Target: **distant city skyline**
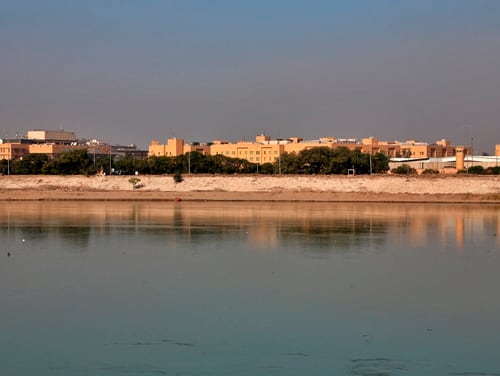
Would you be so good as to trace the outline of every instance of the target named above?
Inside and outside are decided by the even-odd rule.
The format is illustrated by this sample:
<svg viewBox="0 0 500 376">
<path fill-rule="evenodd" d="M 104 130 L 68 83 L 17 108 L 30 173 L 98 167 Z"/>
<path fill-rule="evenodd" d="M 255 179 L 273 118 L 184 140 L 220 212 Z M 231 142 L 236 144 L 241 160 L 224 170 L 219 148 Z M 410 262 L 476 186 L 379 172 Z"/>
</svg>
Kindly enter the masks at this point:
<svg viewBox="0 0 500 376">
<path fill-rule="evenodd" d="M 251 2 L 176 0 L 93 0 L 70 2 L 62 0 L 3 0 L 0 16 L 0 48 L 2 52 L 0 67 L 0 138 L 14 137 L 31 129 L 63 129 L 73 131 L 80 137 L 107 140 L 117 144 L 136 144 L 145 150 L 153 138 L 161 141 L 174 136 L 193 142 L 218 139 L 253 140 L 256 134 L 265 133 L 274 138 L 302 137 L 312 139 L 321 137 L 352 138 L 376 137 L 382 140 L 418 140 L 430 143 L 446 137 L 455 145 L 473 145 L 476 154 L 493 152 L 500 139 L 500 1 L 494 0 L 341 0 L 335 1 L 305 0 L 256 0 Z"/>
</svg>

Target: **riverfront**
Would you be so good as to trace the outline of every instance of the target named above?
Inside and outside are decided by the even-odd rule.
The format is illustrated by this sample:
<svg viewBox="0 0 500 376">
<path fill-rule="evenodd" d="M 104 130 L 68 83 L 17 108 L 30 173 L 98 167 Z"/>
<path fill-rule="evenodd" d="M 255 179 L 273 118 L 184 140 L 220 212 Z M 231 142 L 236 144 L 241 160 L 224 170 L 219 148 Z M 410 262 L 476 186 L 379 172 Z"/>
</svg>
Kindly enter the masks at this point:
<svg viewBox="0 0 500 376">
<path fill-rule="evenodd" d="M 346 201 L 375 202 L 474 202 L 500 203 L 500 176 L 469 176 L 465 175 L 451 176 L 380 175 L 366 176 L 319 176 L 289 175 L 274 176 L 260 175 L 235 175 L 231 176 L 213 175 L 184 175 L 182 182 L 176 183 L 172 176 L 136 176 L 139 180 L 135 188 L 130 181 L 130 176 L 86 176 L 11 175 L 0 177 L 0 200 L 142 200 L 146 201 L 153 200 L 236 201 L 322 201 L 339 202 Z"/>
</svg>

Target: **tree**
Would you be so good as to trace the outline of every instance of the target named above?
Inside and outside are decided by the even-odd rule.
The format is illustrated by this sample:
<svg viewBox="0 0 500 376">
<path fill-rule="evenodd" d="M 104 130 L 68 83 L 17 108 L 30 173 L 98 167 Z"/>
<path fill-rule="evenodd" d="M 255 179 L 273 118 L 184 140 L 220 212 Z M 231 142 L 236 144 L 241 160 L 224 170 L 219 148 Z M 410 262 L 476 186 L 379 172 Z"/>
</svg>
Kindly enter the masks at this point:
<svg viewBox="0 0 500 376">
<path fill-rule="evenodd" d="M 9 173 L 10 172 L 9 169 L 10 162 L 8 160 L 4 159 L 0 160 L 0 175 L 5 175 Z"/>
<path fill-rule="evenodd" d="M 72 175 L 79 174 L 86 175 L 90 174 L 95 173 L 95 169 L 93 166 L 93 160 L 89 157 L 88 152 L 86 149 L 71 150 L 73 151 L 64 152 L 57 156 L 50 165 L 51 169 L 51 173 L 55 174 Z"/>
<path fill-rule="evenodd" d="M 262 174 L 272 175 L 274 173 L 279 173 L 279 167 L 278 162 L 273 165 L 273 164 L 269 162 L 265 162 L 267 163 L 262 164 L 259 169 L 259 173 Z M 277 168 L 277 170 L 274 169 Z"/>
<path fill-rule="evenodd" d="M 299 154 L 299 157 L 301 161 L 301 168 L 305 174 L 327 174 L 331 173 L 331 164 L 330 162 L 334 153 L 331 148 L 325 147 L 318 147 L 314 148 L 302 150 Z"/>
<path fill-rule="evenodd" d="M 347 174 L 349 169 L 353 168 L 351 160 L 351 154 L 350 150 L 346 147 L 340 147 L 333 150 L 331 162 L 330 161 L 331 167 L 330 166 L 331 173 L 338 174 Z"/>
<path fill-rule="evenodd" d="M 388 171 L 389 171 L 390 167 L 389 166 L 390 157 L 382 153 L 376 153 L 372 158 L 372 171 L 376 173 L 384 173 Z"/>
<path fill-rule="evenodd" d="M 278 163 L 282 164 L 281 165 L 281 174 L 295 174 L 299 173 L 300 167 L 300 160 L 298 156 L 295 152 L 291 153 L 286 152 L 281 155 L 279 162 L 278 160 L 273 164 L 275 173 L 279 171 Z"/>
</svg>

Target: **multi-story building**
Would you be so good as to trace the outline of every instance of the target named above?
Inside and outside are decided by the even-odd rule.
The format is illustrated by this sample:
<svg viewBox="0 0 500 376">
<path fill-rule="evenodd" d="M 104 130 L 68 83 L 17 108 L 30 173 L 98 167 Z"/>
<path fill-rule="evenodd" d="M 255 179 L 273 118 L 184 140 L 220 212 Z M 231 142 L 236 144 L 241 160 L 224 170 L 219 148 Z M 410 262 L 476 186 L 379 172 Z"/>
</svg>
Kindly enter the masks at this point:
<svg viewBox="0 0 500 376">
<path fill-rule="evenodd" d="M 29 154 L 29 144 L 17 141 L 18 142 L 5 142 L 0 140 L 0 160 L 7 160 L 20 159 L 25 156 Z"/>
<path fill-rule="evenodd" d="M 78 144 L 75 142 L 70 144 L 56 144 L 52 143 L 32 144 L 29 145 L 29 154 L 43 154 L 53 158 L 65 152 L 69 152 L 75 150 L 87 149 L 89 156 L 100 157 L 109 156 L 111 152 L 110 145 L 98 144 Z"/>
<path fill-rule="evenodd" d="M 62 130 L 32 130 L 27 132 L 26 138 L 34 142 L 51 143 L 69 143 L 74 142 L 77 140 L 74 132 L 65 131 L 61 129 Z"/>
<path fill-rule="evenodd" d="M 284 144 L 278 140 L 271 141 L 269 136 L 263 135 L 262 134 L 257 136 L 255 142 L 244 141 L 240 141 L 236 143 L 230 143 L 226 141 L 215 140 L 210 146 L 210 155 L 224 155 L 228 157 L 244 159 L 254 163 L 259 163 L 259 164 L 275 162 L 284 151 Z"/>
<path fill-rule="evenodd" d="M 400 157 L 417 158 L 437 158 L 452 157 L 456 155 L 456 146 L 451 145 L 450 141 L 443 139 L 431 144 L 423 142 L 419 142 L 415 140 L 409 140 L 400 144 Z M 472 149 L 469 147 L 463 147 L 464 151 L 464 156 L 472 155 Z"/>
<path fill-rule="evenodd" d="M 148 156 L 178 156 L 184 154 L 184 147 L 185 143 L 183 139 L 172 138 L 168 139 L 166 144 L 161 144 L 156 140 L 152 140 L 151 144 L 149 145 Z"/>
<path fill-rule="evenodd" d="M 273 163 L 284 153 L 298 153 L 304 150 L 320 147 L 327 147 L 333 149 L 344 147 L 352 151 L 356 150 L 373 155 L 382 153 L 392 158 L 401 157 L 418 159 L 433 158 L 454 157 L 456 153 L 456 147 L 447 140 L 443 139 L 431 144 L 410 140 L 404 142 L 394 141 L 382 141 L 374 137 L 364 138 L 360 141 L 356 139 L 339 139 L 332 137 L 325 137 L 317 140 L 305 141 L 297 136 L 287 139 L 272 140 L 269 136 L 262 134 L 256 136 L 255 141 L 239 141 L 235 143 L 221 140 L 216 140 L 209 144 L 201 146 L 192 144 L 185 144 L 183 139 L 168 139 L 166 145 L 161 145 L 154 139 L 149 147 L 149 156 L 177 156 L 190 151 L 199 151 L 205 154 L 216 155 L 224 155 L 228 157 L 245 159 L 254 163 Z M 470 147 L 463 147 L 464 156 L 472 155 L 472 151 Z"/>
</svg>

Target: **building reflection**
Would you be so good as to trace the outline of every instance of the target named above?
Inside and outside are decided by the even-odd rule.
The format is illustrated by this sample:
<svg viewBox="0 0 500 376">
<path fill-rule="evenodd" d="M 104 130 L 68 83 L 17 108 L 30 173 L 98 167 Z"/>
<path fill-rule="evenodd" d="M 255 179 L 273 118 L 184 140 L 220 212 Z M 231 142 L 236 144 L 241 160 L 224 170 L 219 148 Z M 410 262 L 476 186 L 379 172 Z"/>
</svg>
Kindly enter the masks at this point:
<svg viewBox="0 0 500 376">
<path fill-rule="evenodd" d="M 83 246 L 92 233 L 104 235 L 116 231 L 154 231 L 165 237 L 169 246 L 175 246 L 178 241 L 187 242 L 204 241 L 207 233 L 215 233 L 221 238 L 232 237 L 258 250 L 273 249 L 279 242 L 307 243 L 313 240 L 322 248 L 380 247 L 386 242 L 414 248 L 423 247 L 431 241 L 461 250 L 477 236 L 496 236 L 495 244 L 500 245 L 500 207 L 484 205 L 347 203 L 300 203 L 162 202 L 158 203 L 140 202 L 4 202 L 0 209 L 0 221 L 3 233 L 14 227 L 33 234 L 37 230 L 37 236 L 48 236 L 55 231 L 67 242 L 78 242 Z"/>
</svg>

